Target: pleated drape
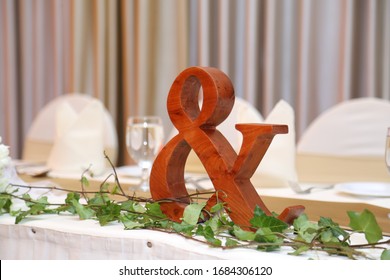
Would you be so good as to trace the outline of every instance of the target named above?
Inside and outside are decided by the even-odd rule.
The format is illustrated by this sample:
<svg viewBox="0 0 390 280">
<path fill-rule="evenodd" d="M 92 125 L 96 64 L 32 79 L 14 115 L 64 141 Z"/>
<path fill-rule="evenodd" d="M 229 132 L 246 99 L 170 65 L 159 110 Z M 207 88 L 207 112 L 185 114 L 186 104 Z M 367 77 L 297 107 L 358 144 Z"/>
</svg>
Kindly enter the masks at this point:
<svg viewBox="0 0 390 280">
<path fill-rule="evenodd" d="M 284 99 L 295 108 L 297 135 L 301 134 L 310 123 L 319 113 L 343 100 L 366 96 L 372 96 L 390 99 L 390 77 L 389 73 L 390 61 L 390 1 L 319 0 L 315 1 L 305 0 L 298 1 L 282 0 L 274 1 L 270 0 L 258 1 L 254 0 L 242 1 L 237 0 L 225 1 L 190 0 L 191 11 L 190 18 L 190 65 L 213 65 L 223 70 L 231 77 L 236 89 L 236 95 L 241 96 L 255 104 L 263 115 L 267 115 L 280 99 Z"/>
<path fill-rule="evenodd" d="M 34 118 L 42 107 L 53 98 L 68 92 L 79 92 L 97 97 L 102 100 L 112 115 L 117 126 L 120 144 L 119 164 L 130 163 L 124 144 L 124 131 L 127 117 L 131 115 L 157 114 L 163 117 L 167 134 L 171 127 L 166 110 L 166 97 L 175 76 L 189 65 L 216 66 L 229 75 L 234 84 L 237 95 L 252 102 L 265 117 L 280 99 L 284 99 L 295 108 L 297 133 L 298 137 L 319 113 L 343 100 L 365 96 L 372 96 L 390 99 L 390 0 L 365 1 L 343 0 L 294 1 L 288 0 L 245 0 L 183 0 L 85 0 L 53 1 L 39 0 L 0 0 L 0 133 L 4 142 L 11 146 L 11 155 L 16 158 L 20 157 L 23 147 L 23 140 Z"/>
<path fill-rule="evenodd" d="M 81 1 L 73 0 L 68 1 L 22 0 L 18 1 L 6 0 L 0 2 L 1 19 L 0 44 L 0 94 L 1 106 L 0 133 L 4 142 L 11 146 L 11 155 L 16 158 L 20 157 L 23 146 L 23 140 L 33 119 L 44 105 L 57 96 L 72 92 L 78 92 L 96 97 L 103 101 L 115 120 L 119 136 L 120 147 L 119 162 L 130 162 L 124 144 L 124 134 L 127 117 L 131 115 L 157 114 L 162 116 L 168 131 L 170 127 L 165 106 L 167 94 L 174 77 L 187 66 L 187 2 L 174 0 L 162 1 L 116 0 L 118 1 L 92 0 Z"/>
</svg>

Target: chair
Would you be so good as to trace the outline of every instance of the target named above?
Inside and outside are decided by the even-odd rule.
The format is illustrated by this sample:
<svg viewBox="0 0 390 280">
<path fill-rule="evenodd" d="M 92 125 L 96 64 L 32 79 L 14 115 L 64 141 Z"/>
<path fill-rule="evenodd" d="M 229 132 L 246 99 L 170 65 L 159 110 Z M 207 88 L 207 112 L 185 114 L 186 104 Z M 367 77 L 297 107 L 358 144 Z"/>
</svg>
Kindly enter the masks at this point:
<svg viewBox="0 0 390 280">
<path fill-rule="evenodd" d="M 80 112 L 91 100 L 96 100 L 96 99 L 87 95 L 78 93 L 69 93 L 58 97 L 51 101 L 42 109 L 34 120 L 28 131 L 24 144 L 22 159 L 29 162 L 33 162 L 46 163 L 50 154 L 56 135 L 56 120 L 55 116 L 59 107 L 67 101 L 76 112 Z M 116 164 L 118 153 L 118 143 L 117 134 L 112 117 L 108 111 L 104 108 L 103 124 L 104 134 L 104 138 L 103 140 L 105 152 L 113 163 Z"/>
<path fill-rule="evenodd" d="M 351 181 L 390 181 L 390 176 L 384 162 L 385 137 L 387 129 L 390 125 L 390 102 L 382 99 L 368 97 L 349 100 L 341 103 L 325 111 L 311 123 L 297 143 L 297 168 L 299 181 L 308 182 L 322 182 L 331 183 Z"/>
</svg>

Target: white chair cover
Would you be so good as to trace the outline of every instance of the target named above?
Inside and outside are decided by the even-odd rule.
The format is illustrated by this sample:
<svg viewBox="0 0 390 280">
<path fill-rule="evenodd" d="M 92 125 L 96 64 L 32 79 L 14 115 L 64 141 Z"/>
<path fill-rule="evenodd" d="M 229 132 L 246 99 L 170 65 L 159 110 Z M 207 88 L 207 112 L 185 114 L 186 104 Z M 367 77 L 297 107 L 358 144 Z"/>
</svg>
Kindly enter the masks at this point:
<svg viewBox="0 0 390 280">
<path fill-rule="evenodd" d="M 314 120 L 301 137 L 297 145 L 298 171 L 300 180 L 305 181 L 332 182 L 358 180 L 359 181 L 385 181 L 390 180 L 390 174 L 388 174 L 384 161 L 385 138 L 387 129 L 390 125 L 390 102 L 386 100 L 375 98 L 360 98 L 343 102 L 327 110 Z"/>
</svg>

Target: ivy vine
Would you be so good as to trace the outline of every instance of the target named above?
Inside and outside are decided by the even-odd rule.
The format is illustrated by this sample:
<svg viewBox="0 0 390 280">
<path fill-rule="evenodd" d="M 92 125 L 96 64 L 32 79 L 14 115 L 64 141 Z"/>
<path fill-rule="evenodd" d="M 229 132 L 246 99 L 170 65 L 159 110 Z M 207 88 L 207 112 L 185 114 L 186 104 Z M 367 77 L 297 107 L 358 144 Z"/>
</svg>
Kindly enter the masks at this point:
<svg viewBox="0 0 390 280">
<path fill-rule="evenodd" d="M 147 229 L 177 234 L 193 240 L 224 249 L 245 248 L 268 252 L 280 250 L 286 247 L 291 248 L 290 255 L 302 255 L 310 251 L 319 251 L 352 259 L 368 259 L 372 257 L 365 250 L 370 249 L 380 250 L 380 260 L 390 260 L 390 239 L 384 240 L 382 231 L 377 222 L 374 215 L 368 209 L 360 213 L 351 211 L 347 213 L 350 219 L 349 230 L 342 228 L 330 218 L 322 217 L 316 222 L 311 221 L 307 215 L 303 214 L 297 218 L 291 226 L 281 221 L 274 216 L 268 216 L 258 207 L 254 210 L 253 217 L 250 221 L 252 228 L 245 228 L 232 222 L 225 210 L 224 202 L 217 202 L 206 214 L 205 203 L 201 198 L 212 193 L 195 193 L 190 195 L 193 202 L 186 207 L 180 223 L 170 220 L 161 210 L 160 205 L 161 201 L 128 195 L 123 190 L 114 169 L 115 184 L 107 183 L 108 178 L 102 182 L 98 192 L 88 191 L 89 182 L 84 173 L 80 181 L 82 191 L 75 191 L 53 187 L 42 187 L 10 184 L 5 191 L 0 193 L 0 215 L 6 213 L 15 217 L 15 223 L 18 224 L 28 217 L 35 215 L 70 213 L 77 216 L 81 219 L 96 219 L 101 226 L 113 223 L 122 223 L 125 230 Z M 63 203 L 57 204 L 50 203 L 47 196 L 32 198 L 29 190 L 36 189 L 59 190 L 66 192 L 66 197 Z M 363 233 L 367 242 L 363 244 L 351 244 L 351 237 L 355 232 Z M 12 204 L 15 199 L 22 200 L 26 203 L 24 209 L 12 210 Z"/>
</svg>

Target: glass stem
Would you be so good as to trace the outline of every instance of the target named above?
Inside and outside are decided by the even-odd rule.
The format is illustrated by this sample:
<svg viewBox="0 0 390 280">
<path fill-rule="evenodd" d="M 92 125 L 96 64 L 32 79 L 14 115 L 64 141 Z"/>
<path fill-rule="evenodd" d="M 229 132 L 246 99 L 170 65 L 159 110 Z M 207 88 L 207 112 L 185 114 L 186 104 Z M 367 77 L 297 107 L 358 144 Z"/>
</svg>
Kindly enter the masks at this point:
<svg viewBox="0 0 390 280">
<path fill-rule="evenodd" d="M 149 169 L 147 168 L 142 168 L 142 176 L 141 174 L 142 178 L 141 176 L 142 181 L 141 184 L 144 185 L 148 185 L 149 181 L 148 183 L 149 179 Z"/>
</svg>

